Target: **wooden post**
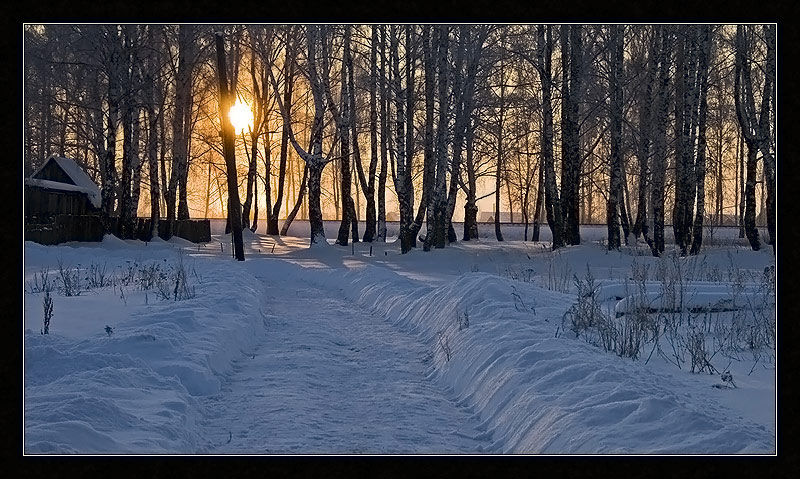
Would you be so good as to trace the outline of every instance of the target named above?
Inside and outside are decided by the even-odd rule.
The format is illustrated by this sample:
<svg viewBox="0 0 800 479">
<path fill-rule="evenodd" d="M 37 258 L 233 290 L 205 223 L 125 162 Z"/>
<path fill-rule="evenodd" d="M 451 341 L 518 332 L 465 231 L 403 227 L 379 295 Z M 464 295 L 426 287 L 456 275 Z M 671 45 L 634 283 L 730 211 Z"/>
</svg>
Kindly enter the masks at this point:
<svg viewBox="0 0 800 479">
<path fill-rule="evenodd" d="M 215 32 L 215 39 L 217 54 L 217 68 L 219 83 L 220 105 L 220 118 L 221 122 L 224 154 L 226 165 L 228 188 L 228 208 L 236 260 L 244 261 L 242 230 L 242 219 L 240 211 L 240 201 L 238 191 L 237 171 L 235 161 L 234 130 L 228 115 L 230 108 L 230 95 L 228 88 L 225 54 L 222 32 Z"/>
</svg>

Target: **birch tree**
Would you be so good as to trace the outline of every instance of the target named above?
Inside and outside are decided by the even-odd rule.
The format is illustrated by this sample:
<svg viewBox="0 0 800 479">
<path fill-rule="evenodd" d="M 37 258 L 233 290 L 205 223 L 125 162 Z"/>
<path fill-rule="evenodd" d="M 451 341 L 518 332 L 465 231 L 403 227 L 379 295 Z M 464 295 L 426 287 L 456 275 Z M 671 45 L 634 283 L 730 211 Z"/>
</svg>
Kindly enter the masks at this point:
<svg viewBox="0 0 800 479">
<path fill-rule="evenodd" d="M 397 194 L 400 212 L 400 227 L 399 238 L 401 245 L 401 252 L 404 254 L 410 251 L 413 246 L 413 241 L 411 225 L 413 221 L 413 188 L 411 178 L 411 150 L 413 146 L 406 135 L 406 95 L 413 95 L 413 83 L 408 82 L 413 79 L 413 62 L 411 38 L 411 27 L 407 24 L 404 30 L 406 39 L 406 85 L 403 89 L 400 68 L 400 59 L 399 52 L 400 30 L 398 26 L 392 25 L 390 29 L 390 41 L 392 76 L 391 86 L 395 105 L 395 146 L 393 158 L 396 164 L 396 174 L 394 178 L 395 190 Z M 408 111 L 408 115 L 413 115 L 413 111 Z"/>
<path fill-rule="evenodd" d="M 768 73 L 765 77 L 760 109 L 756 110 L 750 52 L 754 26 L 737 25 L 735 45 L 735 100 L 737 116 L 742 136 L 747 147 L 746 172 L 744 195 L 744 227 L 746 236 L 753 250 L 759 250 L 761 246 L 758 230 L 755 224 L 756 209 L 755 188 L 757 169 L 757 153 L 763 149 L 769 153 L 769 148 L 763 145 L 769 141 L 769 105 L 772 92 L 772 76 Z M 765 30 L 768 43 L 768 55 L 774 55 L 774 36 L 770 34 L 772 26 L 768 26 Z M 774 56 L 770 62 L 774 63 Z M 766 163 L 767 169 L 771 166 Z M 768 71 L 773 67 L 768 67 Z"/>
<path fill-rule="evenodd" d="M 350 122 L 354 152 L 354 161 L 363 194 L 366 200 L 364 242 L 371 242 L 375 241 L 376 231 L 375 180 L 378 163 L 378 142 L 377 138 L 378 132 L 377 107 L 377 54 L 378 44 L 377 37 L 378 33 L 376 27 L 372 25 L 371 30 L 369 83 L 369 123 L 370 145 L 370 157 L 368 169 L 365 175 L 361 160 L 360 148 L 358 140 L 356 94 L 352 56 L 348 66 L 348 78 L 350 109 L 351 113 Z"/>
<path fill-rule="evenodd" d="M 609 53 L 610 73 L 610 145 L 611 151 L 610 174 L 610 183 L 607 204 L 608 250 L 619 249 L 621 245 L 619 226 L 620 205 L 622 198 L 622 164 L 621 143 L 623 115 L 622 82 L 624 26 L 610 25 Z"/>
<path fill-rule="evenodd" d="M 564 242 L 569 245 L 580 245 L 579 209 L 580 169 L 581 159 L 579 138 L 580 138 L 579 108 L 583 86 L 583 50 L 582 25 L 561 25 L 562 94 L 561 125 L 562 151 L 562 176 L 560 201 L 564 225 Z"/>
<path fill-rule="evenodd" d="M 182 24 L 177 27 L 177 47 L 178 53 L 176 69 L 174 111 L 172 119 L 172 167 L 168 185 L 165 193 L 166 199 L 166 217 L 167 221 L 166 238 L 172 237 L 172 219 L 188 219 L 188 207 L 185 194 L 178 198 L 178 192 L 179 184 L 184 184 L 184 176 L 188 174 L 188 165 L 189 143 L 192 107 L 192 76 L 194 67 L 193 62 L 195 51 L 194 26 Z"/>
<path fill-rule="evenodd" d="M 387 230 L 386 225 L 386 217 L 385 200 L 386 184 L 388 173 L 388 164 L 389 132 L 388 121 L 389 107 L 388 84 L 388 74 L 389 64 L 386 52 L 387 37 L 385 25 L 379 25 L 380 73 L 379 71 L 380 83 L 380 164 L 378 181 L 377 200 L 377 238 L 379 242 L 385 242 Z"/>
<path fill-rule="evenodd" d="M 552 53 L 553 45 L 551 25 L 537 27 L 537 66 L 542 86 L 542 126 L 541 130 L 542 168 L 544 172 L 545 195 L 545 209 L 547 222 L 552 234 L 552 250 L 565 246 L 562 234 L 564 227 L 561 204 L 555 180 L 553 145 L 554 141 L 553 128 L 552 83 Z"/>
<path fill-rule="evenodd" d="M 708 85 L 709 65 L 711 46 L 711 25 L 705 25 L 697 28 L 700 36 L 699 69 L 699 109 L 697 141 L 697 149 L 695 165 L 696 205 L 696 212 L 691 236 L 692 240 L 690 254 L 698 255 L 702 244 L 705 212 L 705 193 L 707 145 L 706 134 L 707 130 L 708 92 Z"/>
<path fill-rule="evenodd" d="M 215 43 L 217 55 L 217 70 L 219 86 L 219 101 L 223 143 L 226 166 L 228 189 L 228 216 L 230 223 L 234 245 L 235 254 L 237 261 L 245 261 L 244 255 L 238 186 L 234 147 L 235 133 L 228 114 L 232 105 L 232 94 L 228 81 L 223 34 L 218 31 L 215 35 Z"/>
<path fill-rule="evenodd" d="M 653 86 L 656 80 L 657 66 L 657 53 L 659 46 L 659 38 L 654 27 L 650 32 L 650 38 L 647 44 L 645 73 L 643 87 L 640 91 L 638 110 L 638 122 L 637 126 L 638 138 L 636 152 L 639 168 L 637 203 L 637 212 L 632 231 L 636 239 L 641 235 L 648 237 L 648 211 L 650 207 L 648 195 L 650 188 L 650 164 L 652 152 L 653 134 L 652 130 L 654 97 L 655 90 Z"/>
<path fill-rule="evenodd" d="M 666 133 L 668 120 L 669 102 L 669 93 L 672 33 L 667 26 L 655 26 L 660 38 L 658 53 L 658 67 L 656 104 L 652 126 L 653 146 L 651 186 L 652 224 L 652 239 L 648 238 L 646 231 L 644 236 L 654 256 L 659 257 L 664 251 L 665 243 L 664 239 L 665 187 L 665 172 L 667 164 L 667 140 Z"/>
<path fill-rule="evenodd" d="M 310 245 L 326 244 L 321 205 L 320 201 L 321 193 L 321 180 L 323 169 L 333 158 L 329 155 L 323 157 L 322 144 L 324 125 L 324 118 L 327 107 L 324 80 L 318 67 L 318 51 L 320 47 L 320 25 L 307 25 L 306 30 L 307 49 L 306 66 L 307 74 L 311 88 L 314 105 L 314 115 L 310 137 L 310 143 L 308 151 L 299 144 L 291 126 L 291 118 L 280 96 L 276 96 L 284 124 L 288 125 L 289 139 L 296 152 L 304 161 L 308 170 L 308 207 L 310 227 Z M 269 69 L 270 80 L 274 90 L 278 91 L 278 86 L 271 69 Z"/>
<path fill-rule="evenodd" d="M 322 81 L 328 105 L 336 124 L 339 139 L 340 151 L 340 192 L 342 216 L 336 243 L 344 246 L 348 245 L 351 225 L 356 220 L 354 203 L 352 198 L 351 149 L 350 139 L 352 134 L 352 127 L 350 119 L 350 102 L 348 98 L 348 83 L 347 65 L 353 63 L 349 60 L 350 52 L 350 26 L 345 24 L 343 39 L 343 55 L 342 66 L 340 70 L 341 85 L 338 108 L 332 94 L 330 82 L 330 70 L 328 48 L 327 28 L 322 26 L 322 58 L 323 70 Z M 352 241 L 358 241 L 357 234 Z"/>
</svg>

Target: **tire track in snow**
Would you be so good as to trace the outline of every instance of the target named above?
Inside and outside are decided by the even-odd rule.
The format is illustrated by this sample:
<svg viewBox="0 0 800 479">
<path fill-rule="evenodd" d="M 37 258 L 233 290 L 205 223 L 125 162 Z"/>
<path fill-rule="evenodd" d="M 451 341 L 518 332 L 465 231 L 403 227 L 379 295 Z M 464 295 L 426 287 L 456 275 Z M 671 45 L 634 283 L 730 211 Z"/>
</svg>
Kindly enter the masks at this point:
<svg viewBox="0 0 800 479">
<path fill-rule="evenodd" d="M 413 453 L 424 454 L 473 453 L 488 446 L 490 438 L 481 435 L 473 415 L 466 409 L 455 404 L 426 377 L 431 352 L 412 337 L 395 329 L 383 318 L 364 311 L 355 304 L 334 297 L 328 292 L 309 286 L 295 289 L 296 284 L 277 284 L 270 282 L 264 289 L 263 311 L 267 338 L 256 351 L 245 351 L 220 393 L 201 400 L 205 417 L 199 421 L 207 440 L 203 452 L 213 454 L 300 454 Z"/>
</svg>

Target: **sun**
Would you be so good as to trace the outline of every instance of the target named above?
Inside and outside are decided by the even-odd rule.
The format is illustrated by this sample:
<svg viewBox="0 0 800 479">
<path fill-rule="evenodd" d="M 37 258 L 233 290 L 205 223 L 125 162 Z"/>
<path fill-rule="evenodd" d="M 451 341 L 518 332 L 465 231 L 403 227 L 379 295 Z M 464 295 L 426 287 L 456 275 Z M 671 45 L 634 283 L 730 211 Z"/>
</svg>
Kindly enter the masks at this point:
<svg viewBox="0 0 800 479">
<path fill-rule="evenodd" d="M 241 98 L 237 98 L 236 102 L 229 111 L 229 118 L 237 134 L 241 133 L 249 127 L 252 128 L 254 124 L 253 114 L 251 108 L 245 103 L 241 101 Z"/>
</svg>

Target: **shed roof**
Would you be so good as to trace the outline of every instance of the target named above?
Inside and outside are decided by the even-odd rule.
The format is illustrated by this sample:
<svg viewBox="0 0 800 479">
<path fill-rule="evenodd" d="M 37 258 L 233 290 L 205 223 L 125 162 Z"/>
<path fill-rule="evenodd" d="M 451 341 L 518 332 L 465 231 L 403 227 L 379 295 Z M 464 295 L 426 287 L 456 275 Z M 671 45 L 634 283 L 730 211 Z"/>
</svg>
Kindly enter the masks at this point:
<svg viewBox="0 0 800 479">
<path fill-rule="evenodd" d="M 26 180 L 27 184 L 58 190 L 67 191 L 76 191 L 85 193 L 95 208 L 99 208 L 101 204 L 101 193 L 100 189 L 74 160 L 62 157 L 52 156 Z M 53 181 L 38 179 L 34 177 L 45 168 L 53 160 L 75 184 L 74 185 Z"/>
</svg>

